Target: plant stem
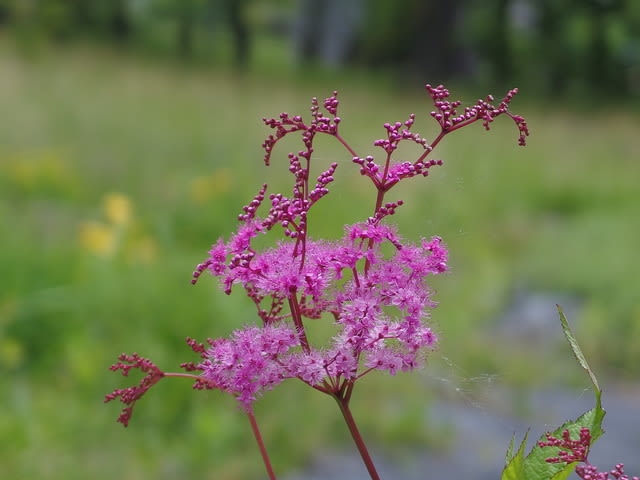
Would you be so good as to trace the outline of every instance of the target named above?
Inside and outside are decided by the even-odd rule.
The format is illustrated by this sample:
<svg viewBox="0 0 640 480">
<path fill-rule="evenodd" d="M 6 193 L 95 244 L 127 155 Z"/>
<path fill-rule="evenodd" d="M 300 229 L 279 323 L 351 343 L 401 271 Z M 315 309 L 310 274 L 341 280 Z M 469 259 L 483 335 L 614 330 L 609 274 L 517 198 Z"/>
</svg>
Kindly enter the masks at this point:
<svg viewBox="0 0 640 480">
<path fill-rule="evenodd" d="M 348 151 L 352 156 L 352 157 L 356 157 L 358 156 L 356 153 L 344 139 L 337 133 L 333 135 Z"/>
<path fill-rule="evenodd" d="M 263 441 L 261 434 L 253 413 L 248 411 L 247 415 L 250 421 L 253 432 L 258 445 L 270 480 L 276 480 L 276 477 L 273 471 L 270 460 Z"/>
<path fill-rule="evenodd" d="M 345 397 L 334 395 L 340 409 L 354 441 L 358 449 L 362 459 L 369 473 L 372 480 L 381 480 L 366 446 L 358 429 L 354 418 L 349 408 L 349 400 Z"/>
<path fill-rule="evenodd" d="M 302 320 L 302 318 L 295 288 L 291 288 L 290 293 L 288 299 L 292 317 L 292 319 L 299 337 L 301 346 L 304 352 L 309 354 L 310 350 L 310 346 L 306 334 Z"/>
</svg>

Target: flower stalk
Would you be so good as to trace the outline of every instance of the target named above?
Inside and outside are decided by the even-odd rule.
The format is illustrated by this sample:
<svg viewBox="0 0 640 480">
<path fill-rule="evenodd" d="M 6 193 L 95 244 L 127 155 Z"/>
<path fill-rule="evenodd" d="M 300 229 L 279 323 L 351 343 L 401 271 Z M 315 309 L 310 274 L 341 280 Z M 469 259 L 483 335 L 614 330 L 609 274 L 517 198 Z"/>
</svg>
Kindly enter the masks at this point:
<svg viewBox="0 0 640 480">
<path fill-rule="evenodd" d="M 270 480 L 277 480 L 273 470 L 270 459 L 265 446 L 260 430 L 256 421 L 255 416 L 253 412 L 247 412 L 248 417 L 251 425 L 252 431 L 256 440 L 266 469 Z"/>
<path fill-rule="evenodd" d="M 362 459 L 372 480 L 379 480 L 380 478 L 364 441 L 357 426 L 356 422 L 349 407 L 349 399 L 335 394 L 334 397 L 342 414 L 346 424 L 355 443 Z"/>
</svg>

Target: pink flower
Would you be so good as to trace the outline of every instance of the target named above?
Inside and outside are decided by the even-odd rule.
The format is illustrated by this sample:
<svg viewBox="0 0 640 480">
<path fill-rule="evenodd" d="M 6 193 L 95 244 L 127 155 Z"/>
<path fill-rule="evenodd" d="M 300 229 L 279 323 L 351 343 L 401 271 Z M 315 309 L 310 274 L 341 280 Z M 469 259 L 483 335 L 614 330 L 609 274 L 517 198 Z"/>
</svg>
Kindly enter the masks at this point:
<svg viewBox="0 0 640 480">
<path fill-rule="evenodd" d="M 384 196 L 399 182 L 417 176 L 427 176 L 431 167 L 441 165 L 443 161 L 426 158 L 445 135 L 478 121 L 486 128 L 500 115 L 510 116 L 519 128 L 521 144 L 528 133 L 525 120 L 510 113 L 508 107 L 517 90 L 510 91 L 496 107 L 491 96 L 458 112 L 461 102 L 450 101 L 448 89 L 426 85 L 436 110 L 432 114 L 442 132 L 430 143 L 412 130 L 416 117 L 412 113 L 405 122 L 385 123 L 386 137 L 373 143 L 384 151 L 385 161 L 379 165 L 372 156 L 359 157 L 339 134 L 338 100 L 335 93 L 322 102 L 312 99 L 311 119 L 305 122 L 301 116 L 284 113 L 264 122 L 275 131 L 263 144 L 267 165 L 279 140 L 290 134 L 300 134 L 304 149 L 287 155 L 293 186 L 291 194 L 272 193 L 267 196 L 267 185 L 263 186 L 239 216 L 240 226 L 227 242 L 221 240 L 210 249 L 208 258 L 196 268 L 195 279 L 205 270 L 217 277 L 228 294 L 235 285 L 242 286 L 257 309 L 263 327 L 247 327 L 234 333 L 231 339 L 214 341 L 202 366 L 208 378 L 237 397 L 247 409 L 260 394 L 286 378 L 295 377 L 317 388 L 335 389 L 345 380 L 354 381 L 373 370 L 381 370 L 392 374 L 417 368 L 438 339 L 429 326 L 430 310 L 436 305 L 426 281 L 427 277 L 447 272 L 448 252 L 440 237 L 422 239 L 416 245 L 402 240 L 395 227 L 384 222 L 404 201 L 384 202 Z M 328 193 L 339 164 L 333 162 L 310 183 L 315 139 L 318 134 L 333 136 L 349 151 L 353 163 L 359 165 L 361 174 L 370 178 L 375 188 L 376 200 L 373 215 L 364 221 L 345 226 L 343 238 L 333 242 L 314 239 L 308 235 L 309 210 Z M 305 322 L 332 319 L 336 332 L 326 345 L 314 345 L 307 339 Z M 262 250 L 255 249 L 253 242 L 258 235 L 270 232 L 279 225 L 285 237 L 276 246 Z M 393 162 L 391 157 L 403 140 L 423 147 L 416 160 Z M 286 349 L 276 352 L 266 345 L 265 338 L 278 337 Z M 258 211 L 266 197 L 270 203 L 263 217 L 258 216 Z"/>
<path fill-rule="evenodd" d="M 212 342 L 211 347 L 205 352 L 205 360 L 198 366 L 202 371 L 202 376 L 222 390 L 234 395 L 247 411 L 251 411 L 253 402 L 262 394 L 290 376 L 286 368 L 278 362 L 278 358 L 288 353 L 291 348 L 300 344 L 294 331 L 285 326 L 267 326 L 262 328 L 254 326 L 235 331 L 230 339 L 219 339 Z"/>
</svg>

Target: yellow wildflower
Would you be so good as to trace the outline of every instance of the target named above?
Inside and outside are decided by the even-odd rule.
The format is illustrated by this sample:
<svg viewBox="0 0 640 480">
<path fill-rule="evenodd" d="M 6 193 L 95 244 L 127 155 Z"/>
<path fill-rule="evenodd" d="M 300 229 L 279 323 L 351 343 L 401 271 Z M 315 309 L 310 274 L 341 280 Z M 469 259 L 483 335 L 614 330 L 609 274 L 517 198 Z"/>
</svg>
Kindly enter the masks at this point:
<svg viewBox="0 0 640 480">
<path fill-rule="evenodd" d="M 129 224 L 132 218 L 132 207 L 129 199 L 126 195 L 115 192 L 106 195 L 103 199 L 103 209 L 107 218 L 113 225 L 122 226 Z"/>
<path fill-rule="evenodd" d="M 113 227 L 99 222 L 89 221 L 82 224 L 80 229 L 79 236 L 80 242 L 83 248 L 93 253 L 103 256 L 111 256 L 115 252 L 116 246 L 116 236 Z"/>
</svg>

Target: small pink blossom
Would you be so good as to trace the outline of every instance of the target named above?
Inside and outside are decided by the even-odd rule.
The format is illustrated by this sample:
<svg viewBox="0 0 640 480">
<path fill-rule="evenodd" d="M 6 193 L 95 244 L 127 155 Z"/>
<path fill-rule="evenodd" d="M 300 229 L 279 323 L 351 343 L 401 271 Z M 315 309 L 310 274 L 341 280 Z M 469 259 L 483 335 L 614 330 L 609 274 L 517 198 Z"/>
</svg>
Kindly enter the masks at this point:
<svg viewBox="0 0 640 480">
<path fill-rule="evenodd" d="M 279 363 L 278 359 L 299 343 L 297 336 L 293 330 L 286 326 L 272 326 L 268 325 L 264 327 L 249 327 L 234 331 L 230 339 L 219 339 L 212 342 L 210 347 L 206 352 L 204 361 L 199 365 L 203 377 L 216 385 L 222 390 L 235 396 L 247 411 L 251 411 L 253 402 L 266 391 L 271 389 L 289 376 L 288 370 Z"/>
</svg>

